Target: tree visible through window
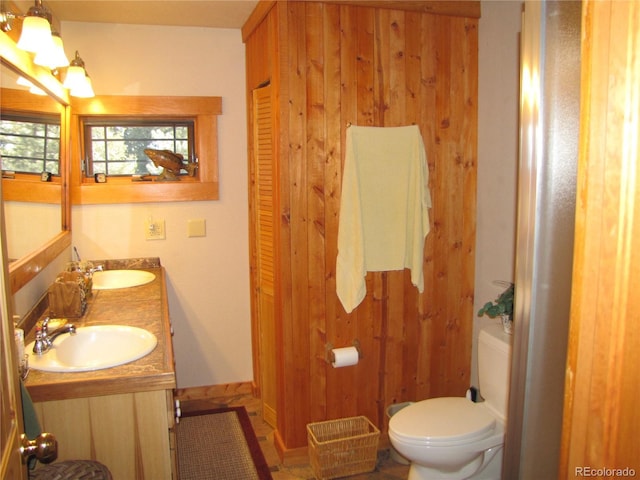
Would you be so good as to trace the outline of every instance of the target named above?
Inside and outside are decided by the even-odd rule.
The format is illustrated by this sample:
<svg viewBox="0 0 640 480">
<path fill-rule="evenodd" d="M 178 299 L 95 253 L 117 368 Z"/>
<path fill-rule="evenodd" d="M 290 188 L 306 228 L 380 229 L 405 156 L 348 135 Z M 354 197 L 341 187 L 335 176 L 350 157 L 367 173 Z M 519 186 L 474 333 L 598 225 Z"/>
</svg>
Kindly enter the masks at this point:
<svg viewBox="0 0 640 480">
<path fill-rule="evenodd" d="M 105 120 L 95 121 L 86 118 L 84 125 L 85 130 L 86 152 L 86 163 L 85 168 L 86 176 L 92 176 L 97 173 L 103 173 L 109 176 L 155 175 L 161 173 L 162 168 L 155 165 L 143 151 L 146 149 L 166 150 L 183 155 L 185 162 L 195 159 L 194 144 L 194 122 L 189 120 L 185 121 L 157 121 Z"/>
<path fill-rule="evenodd" d="M 59 116 L 52 116 L 40 115 L 36 118 L 22 115 L 14 115 L 3 112 L 0 124 L 0 153 L 2 160 L 2 170 L 15 172 L 40 174 L 45 171 L 55 175 L 59 175 L 60 133 L 60 123 Z"/>
</svg>

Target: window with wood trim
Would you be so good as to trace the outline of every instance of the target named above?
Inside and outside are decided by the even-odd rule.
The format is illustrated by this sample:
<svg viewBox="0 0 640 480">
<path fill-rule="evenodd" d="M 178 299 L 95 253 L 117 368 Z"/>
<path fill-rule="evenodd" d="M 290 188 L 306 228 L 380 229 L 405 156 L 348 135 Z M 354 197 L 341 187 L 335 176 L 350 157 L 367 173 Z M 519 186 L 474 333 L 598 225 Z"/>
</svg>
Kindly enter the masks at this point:
<svg viewBox="0 0 640 480">
<path fill-rule="evenodd" d="M 71 107 L 72 200 L 74 204 L 125 203 L 203 200 L 217 200 L 218 196 L 217 118 L 221 113 L 221 97 L 162 97 L 98 96 L 90 99 L 73 99 Z M 162 158 L 154 157 L 147 149 L 155 150 Z"/>
</svg>

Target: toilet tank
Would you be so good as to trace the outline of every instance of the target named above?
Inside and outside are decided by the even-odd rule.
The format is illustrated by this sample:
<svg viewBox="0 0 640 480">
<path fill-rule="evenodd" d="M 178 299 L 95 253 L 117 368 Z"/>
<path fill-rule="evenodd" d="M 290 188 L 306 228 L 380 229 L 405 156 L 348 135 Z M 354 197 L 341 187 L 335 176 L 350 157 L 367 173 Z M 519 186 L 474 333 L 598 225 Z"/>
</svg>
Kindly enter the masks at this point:
<svg viewBox="0 0 640 480">
<path fill-rule="evenodd" d="M 484 399 L 488 408 L 502 420 L 506 420 L 509 391 L 512 342 L 512 336 L 504 333 L 501 324 L 491 324 L 480 330 L 478 342 L 478 370 L 480 394 Z"/>
</svg>

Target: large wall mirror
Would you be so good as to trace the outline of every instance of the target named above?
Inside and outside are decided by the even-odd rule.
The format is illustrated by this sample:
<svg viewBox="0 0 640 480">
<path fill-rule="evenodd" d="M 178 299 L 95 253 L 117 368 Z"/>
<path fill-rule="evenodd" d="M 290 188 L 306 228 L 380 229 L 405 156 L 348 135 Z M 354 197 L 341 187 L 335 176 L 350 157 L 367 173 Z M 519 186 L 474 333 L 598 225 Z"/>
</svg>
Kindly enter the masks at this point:
<svg viewBox="0 0 640 480">
<path fill-rule="evenodd" d="M 10 112 L 14 119 L 21 117 L 37 124 L 40 120 L 50 126 L 60 136 L 56 144 L 55 138 L 48 144 L 57 146 L 58 166 L 42 170 L 51 173 L 33 172 L 29 174 L 21 174 L 3 165 L 2 192 L 3 205 L 2 220 L 6 223 L 8 258 L 11 292 L 15 293 L 32 279 L 71 244 L 69 195 L 68 190 L 68 134 L 69 102 L 67 94 L 58 81 L 50 72 L 33 64 L 29 55 L 17 49 L 14 42 L 4 33 L 0 32 L 0 69 L 1 86 L 0 107 L 3 117 Z M 41 90 L 44 94 L 38 95 L 30 92 L 28 87 L 21 87 L 16 83 L 19 77 L 26 79 Z"/>
</svg>

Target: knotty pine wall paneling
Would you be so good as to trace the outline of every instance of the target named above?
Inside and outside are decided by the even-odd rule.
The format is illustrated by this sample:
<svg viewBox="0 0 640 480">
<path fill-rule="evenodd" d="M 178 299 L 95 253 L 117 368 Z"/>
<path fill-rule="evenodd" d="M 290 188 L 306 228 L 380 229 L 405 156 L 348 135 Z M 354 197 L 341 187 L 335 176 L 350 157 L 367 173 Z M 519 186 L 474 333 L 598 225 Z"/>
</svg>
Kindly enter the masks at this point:
<svg viewBox="0 0 640 480">
<path fill-rule="evenodd" d="M 392 403 L 448 395 L 463 395 L 470 383 L 475 251 L 477 131 L 478 3 L 464 2 L 471 14 L 443 15 L 412 9 L 417 2 L 398 2 L 397 10 L 337 2 L 286 1 L 261 2 L 242 32 L 247 49 L 247 93 L 269 80 L 274 90 L 277 177 L 274 182 L 277 198 L 276 346 L 278 353 L 278 426 L 275 439 L 282 453 L 306 446 L 306 423 L 355 415 L 366 415 L 386 433 L 386 407 Z M 433 207 L 424 258 L 425 291 L 422 295 L 411 285 L 409 271 L 368 273 L 366 299 L 350 314 L 345 313 L 335 293 L 335 267 L 342 173 L 346 130 L 348 124 L 378 126 L 419 125 L 427 151 Z M 358 365 L 334 370 L 325 360 L 325 345 L 348 346 L 357 338 L 364 354 Z M 255 276 L 255 245 L 251 246 L 252 276 Z"/>
</svg>

